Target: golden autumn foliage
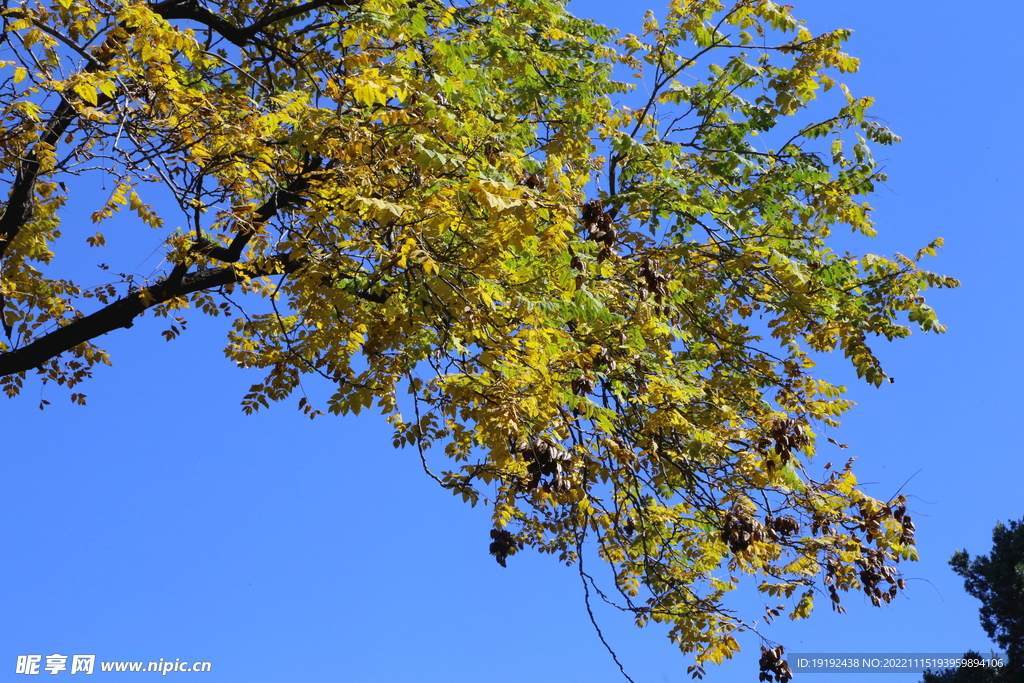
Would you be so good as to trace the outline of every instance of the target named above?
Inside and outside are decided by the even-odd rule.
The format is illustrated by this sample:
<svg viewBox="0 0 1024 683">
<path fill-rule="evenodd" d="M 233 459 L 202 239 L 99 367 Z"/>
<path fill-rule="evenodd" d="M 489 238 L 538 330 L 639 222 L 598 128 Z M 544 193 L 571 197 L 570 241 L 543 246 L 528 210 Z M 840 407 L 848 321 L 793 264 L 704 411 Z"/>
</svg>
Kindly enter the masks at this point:
<svg viewBox="0 0 1024 683">
<path fill-rule="evenodd" d="M 0 226 L 0 387 L 15 397 L 29 377 L 71 387 L 73 401 L 86 402 L 78 385 L 112 360 L 97 343 L 145 313 L 169 318 L 168 340 L 199 314 L 230 319 L 226 354 L 232 363 L 266 372 L 242 401 L 247 413 L 295 396 L 303 377 L 321 376 L 335 387 L 323 406 L 299 397 L 299 408 L 312 417 L 380 409 L 394 429 L 396 447 L 442 448 L 450 463 L 438 481 L 468 502 L 493 507 L 492 551 L 501 563 L 528 546 L 575 564 L 588 543 L 615 569 L 614 597 L 639 623 L 665 622 L 674 641 L 701 665 L 731 657 L 749 620 L 723 609 L 723 598 L 747 574 L 767 596 L 789 598 L 792 618 L 809 617 L 817 595 L 839 610 L 842 592 L 862 589 L 875 604 L 892 600 L 902 583 L 894 564 L 915 557 L 913 527 L 902 500 L 878 501 L 860 491 L 851 467 L 812 467 L 819 432 L 849 408 L 842 389 L 816 376 L 814 354 L 841 349 L 863 379 L 878 386 L 887 378 L 868 342 L 942 329 L 921 292 L 958 283 L 918 268 L 940 239 L 912 257 L 838 254 L 827 246 L 835 228 L 874 234 L 866 197 L 883 178 L 870 149 L 896 140 L 836 78 L 858 67 L 841 49 L 847 30 L 813 35 L 784 6 L 763 0 L 673 0 L 663 20 L 648 16 L 642 36 L 622 35 L 568 14 L 558 0 L 161 0 L 26 0 L 5 5 L 0 53 L 0 176 L 6 189 Z M 164 268 L 150 277 L 71 281 L 52 262 L 69 239 L 116 252 L 127 229 L 161 231 Z M 763 675 L 786 678 L 785 669 L 769 649 Z M 839 109 L 819 114 L 811 104 L 829 90 Z M 99 176 L 109 189 L 103 198 L 78 189 Z"/>
</svg>

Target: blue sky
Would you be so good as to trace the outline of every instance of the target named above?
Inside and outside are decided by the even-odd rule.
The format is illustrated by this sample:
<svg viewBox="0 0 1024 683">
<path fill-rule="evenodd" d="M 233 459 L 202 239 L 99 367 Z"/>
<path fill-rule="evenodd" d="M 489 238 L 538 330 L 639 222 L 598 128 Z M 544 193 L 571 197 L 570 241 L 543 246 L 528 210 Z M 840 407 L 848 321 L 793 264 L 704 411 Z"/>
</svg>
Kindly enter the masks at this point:
<svg viewBox="0 0 1024 683">
<path fill-rule="evenodd" d="M 245 418 L 237 404 L 254 378 L 222 359 L 223 329 L 198 318 L 176 342 L 163 342 L 160 322 L 147 318 L 102 340 L 116 364 L 98 371 L 86 388 L 88 407 L 71 406 L 61 391 L 44 392 L 53 405 L 40 412 L 38 387 L 0 409 L 0 681 L 12 680 L 17 654 L 96 654 L 99 660 L 201 660 L 213 662 L 205 681 L 489 681 L 613 681 L 622 680 L 587 621 L 577 574 L 550 559 L 521 552 L 502 570 L 487 553 L 488 512 L 467 507 L 424 476 L 414 452 L 392 450 L 387 426 L 376 415 L 309 421 L 288 404 Z M 855 93 L 876 97 L 875 110 L 905 142 L 881 152 L 891 179 L 873 200 L 880 237 L 857 243 L 862 250 L 911 253 L 938 235 L 947 243 L 932 269 L 961 278 L 964 288 L 930 295 L 948 334 L 914 337 L 877 349 L 895 383 L 876 389 L 860 384 L 841 358 L 822 363 L 823 376 L 848 385 L 857 406 L 834 436 L 857 458 L 856 469 L 869 492 L 884 500 L 904 485 L 916 523 L 921 562 L 903 567 L 909 586 L 902 597 L 880 609 L 851 593 L 845 616 L 820 609 L 809 622 L 778 621 L 764 633 L 794 652 L 958 653 L 991 647 L 978 622 L 977 605 L 945 563 L 956 549 L 988 553 L 994 523 L 1024 517 L 1020 423 L 1022 308 L 1017 281 L 1024 223 L 1020 215 L 1024 81 L 1018 64 L 1024 5 L 1005 0 L 974 9 L 946 0 L 924 3 L 795 1 L 796 11 L 816 31 L 840 27 L 855 29 L 848 50 L 862 59 L 861 72 L 846 79 Z M 598 609 L 603 631 L 636 683 L 679 683 L 689 663 L 655 627 L 638 631 L 625 615 Z M 635 31 L 646 5 L 574 0 L 573 12 Z M 748 637 L 738 659 L 708 671 L 707 680 L 756 680 L 757 639 Z M 748 589 L 737 596 L 737 607 L 760 610 L 758 598 Z M 832 676 L 807 674 L 796 683 L 835 680 Z M 919 680 L 919 675 L 889 675 L 891 683 Z M 144 674 L 95 674 L 138 679 Z"/>
</svg>

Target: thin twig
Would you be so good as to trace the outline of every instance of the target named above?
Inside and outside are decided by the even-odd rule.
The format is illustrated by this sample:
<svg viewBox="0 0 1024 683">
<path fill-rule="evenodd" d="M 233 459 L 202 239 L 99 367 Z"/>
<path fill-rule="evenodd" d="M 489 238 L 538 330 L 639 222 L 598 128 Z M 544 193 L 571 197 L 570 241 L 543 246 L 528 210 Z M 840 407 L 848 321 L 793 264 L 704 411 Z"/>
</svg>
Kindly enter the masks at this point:
<svg viewBox="0 0 1024 683">
<path fill-rule="evenodd" d="M 626 671 L 623 665 L 618 658 L 616 653 L 607 642 L 597 622 L 591 607 L 589 589 L 583 567 L 583 554 L 582 539 L 577 541 L 577 558 L 580 576 L 584 591 L 584 597 L 586 610 L 591 623 L 601 642 L 609 653 L 616 664 L 627 681 L 631 683 L 635 683 Z"/>
<path fill-rule="evenodd" d="M 423 470 L 429 476 L 444 488 L 447 488 L 442 480 L 433 473 L 430 469 L 427 462 L 422 442 L 423 437 L 422 432 L 417 434 L 416 443 Z M 417 429 L 419 429 L 421 419 L 418 405 L 419 401 L 418 391 L 412 378 L 411 371 L 405 373 L 410 383 L 410 387 L 413 391 L 414 407 L 414 411 L 416 419 Z"/>
</svg>

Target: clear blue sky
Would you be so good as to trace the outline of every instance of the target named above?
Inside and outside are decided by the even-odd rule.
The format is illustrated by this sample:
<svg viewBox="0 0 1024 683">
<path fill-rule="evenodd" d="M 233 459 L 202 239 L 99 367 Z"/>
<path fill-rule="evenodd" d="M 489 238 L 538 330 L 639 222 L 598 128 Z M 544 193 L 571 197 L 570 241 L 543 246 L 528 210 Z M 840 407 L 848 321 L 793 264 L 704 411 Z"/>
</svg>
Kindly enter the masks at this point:
<svg viewBox="0 0 1024 683">
<path fill-rule="evenodd" d="M 547 558 L 521 553 L 502 570 L 487 553 L 488 512 L 463 505 L 424 476 L 413 451 L 393 451 L 386 425 L 376 416 L 308 421 L 287 404 L 248 418 L 237 407 L 252 378 L 222 359 L 223 329 L 198 318 L 176 342 L 163 342 L 158 321 L 145 319 L 102 340 L 116 361 L 87 385 L 88 407 L 71 406 L 62 391 L 46 390 L 53 405 L 40 413 L 37 387 L 0 409 L 0 681 L 24 679 L 13 674 L 17 654 L 96 654 L 99 660 L 208 660 L 214 671 L 199 676 L 210 682 L 305 681 L 442 682 L 623 681 L 586 620 L 577 574 Z M 849 384 L 857 406 L 838 433 L 872 494 L 884 500 L 907 481 L 922 562 L 904 567 L 909 587 L 893 604 L 877 609 L 855 594 L 845 599 L 846 616 L 820 609 L 809 622 L 780 621 L 764 632 L 794 652 L 960 652 L 991 647 L 978 623 L 977 605 L 945 563 L 955 549 L 988 553 L 994 523 L 1024 517 L 1020 424 L 1022 308 L 1020 298 L 1022 113 L 1024 105 L 1019 49 L 1024 4 L 1002 0 L 974 8 L 948 0 L 925 2 L 795 0 L 796 11 L 816 31 L 846 26 L 856 31 L 848 49 L 863 60 L 861 73 L 847 79 L 855 93 L 877 97 L 876 112 L 905 139 L 883 153 L 891 180 L 873 200 L 880 236 L 860 249 L 910 253 L 940 235 L 948 241 L 933 269 L 961 278 L 964 288 L 930 297 L 950 332 L 878 348 L 895 383 L 876 390 L 859 384 L 840 359 L 822 366 L 828 377 Z M 599 610 L 602 626 L 636 683 L 680 683 L 688 663 L 655 628 L 636 630 L 625 615 Z M 575 0 L 573 12 L 634 31 L 646 6 L 622 2 Z M 709 670 L 707 680 L 756 680 L 757 640 L 749 638 L 737 660 Z M 756 597 L 746 590 L 736 604 L 759 609 Z M 848 679 L 804 674 L 796 683 Z M 918 675 L 889 675 L 885 683 L 919 680 Z M 96 673 L 102 679 L 152 675 Z"/>
</svg>

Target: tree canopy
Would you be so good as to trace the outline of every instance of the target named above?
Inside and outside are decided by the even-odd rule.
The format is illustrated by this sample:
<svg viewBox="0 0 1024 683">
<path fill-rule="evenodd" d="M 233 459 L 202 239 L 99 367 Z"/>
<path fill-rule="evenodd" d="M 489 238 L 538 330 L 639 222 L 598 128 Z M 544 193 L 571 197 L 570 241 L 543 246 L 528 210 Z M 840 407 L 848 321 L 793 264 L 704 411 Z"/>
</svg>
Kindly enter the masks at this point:
<svg viewBox="0 0 1024 683">
<path fill-rule="evenodd" d="M 979 665 L 986 658 L 971 650 L 964 654 L 964 659 L 974 660 L 978 664 L 924 673 L 922 683 L 1018 683 L 1024 680 L 1024 522 L 1011 521 L 1008 526 L 998 522 L 992 533 L 993 547 L 991 555 L 978 555 L 973 560 L 965 550 L 956 551 L 949 562 L 953 571 L 964 579 L 964 587 L 968 594 L 982 602 L 980 613 L 981 624 L 987 635 L 1006 653 L 1006 664 L 1004 668 Z"/>
<path fill-rule="evenodd" d="M 989 658 L 983 657 L 978 652 L 970 651 L 963 655 L 963 660 L 970 660 L 974 664 L 936 671 L 926 670 L 922 678 L 922 683 L 1015 683 L 1018 679 L 1011 674 L 1010 670 L 987 665 Z"/>
<path fill-rule="evenodd" d="M 993 546 L 990 555 L 979 555 L 972 559 L 966 550 L 957 551 L 950 560 L 950 565 L 957 574 L 964 578 L 964 586 L 968 594 L 982 602 L 980 613 L 981 624 L 987 634 L 1007 655 L 1006 680 L 1024 681 L 1024 521 L 1010 521 L 1008 526 L 998 522 L 992 533 Z"/>
<path fill-rule="evenodd" d="M 914 527 L 903 496 L 879 501 L 860 490 L 850 463 L 837 467 L 812 460 L 823 434 L 851 406 L 842 389 L 815 374 L 816 354 L 841 350 L 865 381 L 879 387 L 888 379 L 870 344 L 942 328 L 922 294 L 958 283 L 918 266 L 942 244 L 938 238 L 912 256 L 839 253 L 828 246 L 836 228 L 874 235 L 868 196 L 885 177 L 871 150 L 898 138 L 868 114 L 872 99 L 856 96 L 835 79 L 859 65 L 841 49 L 849 30 L 812 34 L 786 7 L 764 0 L 672 0 L 663 19 L 648 14 L 641 35 L 623 35 L 569 14 L 558 0 L 23 0 L 3 9 L 0 99 L 0 174 L 7 189 L 0 218 L 0 386 L 13 398 L 32 380 L 68 387 L 73 402 L 86 403 L 81 384 L 112 362 L 99 343 L 145 314 L 167 318 L 169 341 L 198 316 L 226 319 L 229 361 L 265 374 L 241 400 L 246 413 L 289 399 L 311 417 L 378 409 L 393 427 L 395 446 L 412 446 L 441 485 L 466 501 L 492 507 L 491 551 L 502 565 L 527 546 L 577 566 L 586 589 L 623 607 L 639 624 L 665 623 L 671 639 L 701 665 L 730 657 L 754 618 L 726 609 L 727 594 L 748 574 L 772 603 L 786 597 L 791 618 L 809 617 L 817 595 L 841 612 L 841 593 L 861 590 L 878 606 L 904 586 L 895 563 L 914 558 Z M 145 276 L 131 271 L 147 254 L 126 249 L 139 231 L 157 231 L 159 266 Z M 602 586 L 582 568 L 589 547 L 614 568 L 613 586 Z M 762 677 L 788 677 L 779 648 L 765 649 Z M 303 383 L 320 377 L 334 388 L 322 404 L 306 395 Z M 426 462 L 436 444 L 448 462 L 436 476 Z M 108 253 L 94 270 L 85 245 Z"/>
</svg>

